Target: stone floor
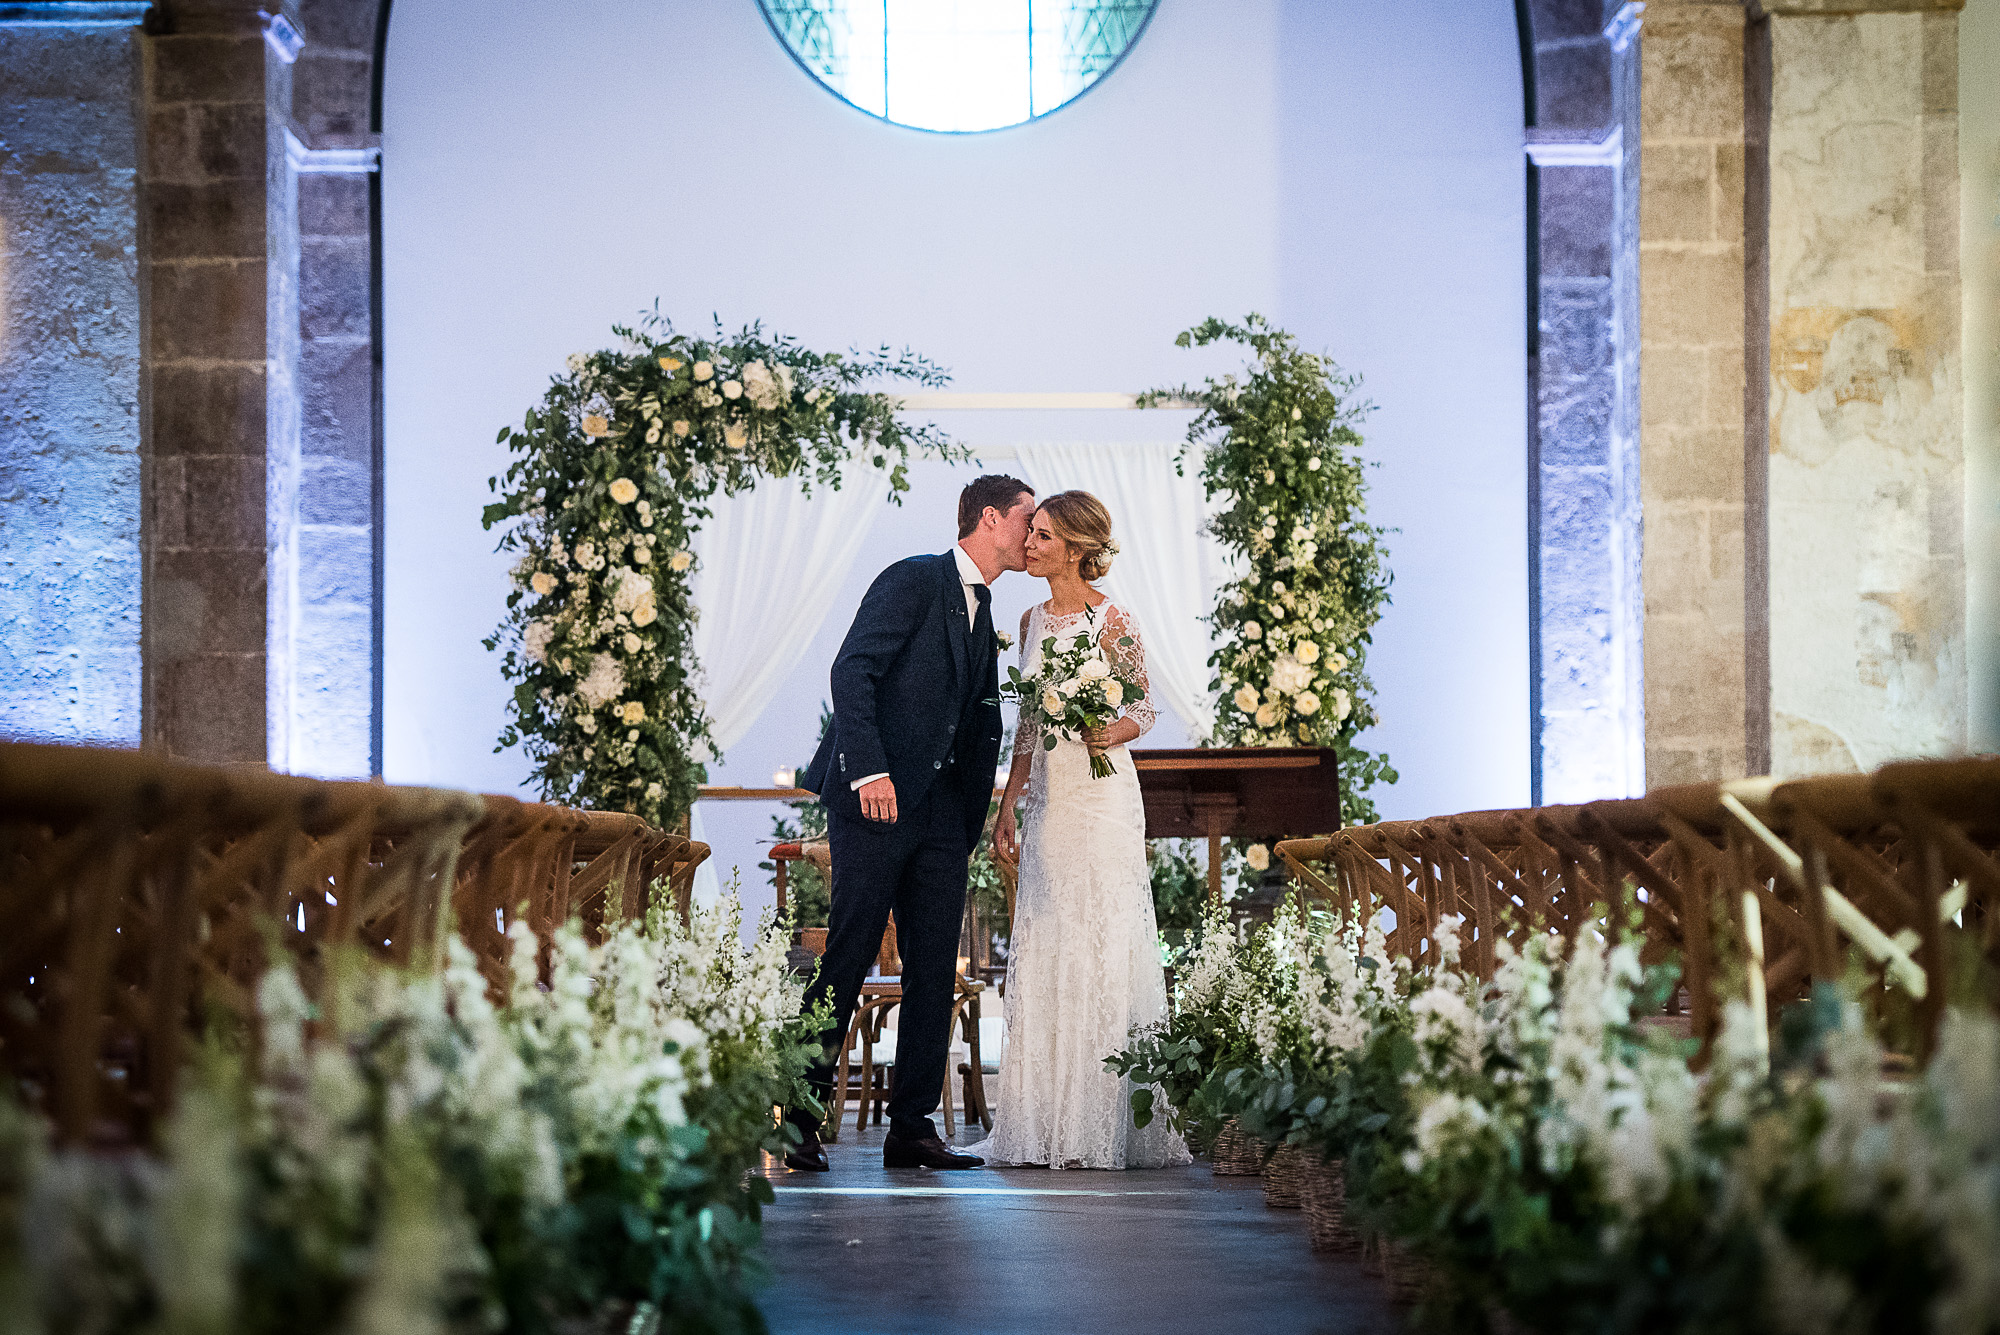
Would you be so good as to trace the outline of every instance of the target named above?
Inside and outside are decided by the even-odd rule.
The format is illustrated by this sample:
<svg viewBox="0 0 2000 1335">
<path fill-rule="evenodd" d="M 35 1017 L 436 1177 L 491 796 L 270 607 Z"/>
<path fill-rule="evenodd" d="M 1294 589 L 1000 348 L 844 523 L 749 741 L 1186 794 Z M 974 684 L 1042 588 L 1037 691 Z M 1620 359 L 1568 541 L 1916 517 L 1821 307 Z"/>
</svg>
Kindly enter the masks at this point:
<svg viewBox="0 0 2000 1335">
<path fill-rule="evenodd" d="M 1289 1335 L 1370 1335 L 1402 1328 L 1379 1282 L 1353 1261 L 1316 1256 L 1309 1249 L 1300 1212 L 1267 1208 L 1256 1178 L 1214 1177 L 1207 1167 L 1114 1173 L 1013 1169 L 947 1173 L 882 1168 L 879 1128 L 828 1146 L 831 1173 L 771 1172 L 777 1199 L 765 1214 L 765 1249 L 776 1278 L 760 1297 L 774 1335 L 1107 1335 L 1114 1332 L 1285 1332 Z"/>
</svg>

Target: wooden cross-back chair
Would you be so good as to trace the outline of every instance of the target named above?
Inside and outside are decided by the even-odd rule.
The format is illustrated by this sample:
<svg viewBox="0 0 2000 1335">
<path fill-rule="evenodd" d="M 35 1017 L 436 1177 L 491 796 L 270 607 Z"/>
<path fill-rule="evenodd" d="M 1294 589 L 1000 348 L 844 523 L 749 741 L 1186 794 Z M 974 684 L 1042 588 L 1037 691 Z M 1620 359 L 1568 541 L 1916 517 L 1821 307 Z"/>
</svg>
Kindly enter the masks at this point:
<svg viewBox="0 0 2000 1335">
<path fill-rule="evenodd" d="M 131 1141 L 169 1106 L 182 1045 L 206 1002 L 251 1017 L 255 984 L 275 947 L 291 955 L 310 994 L 316 991 L 329 948 L 351 945 L 397 963 L 429 964 L 436 957 L 461 838 L 483 811 L 473 794 L 300 779 L 261 771 L 180 765 L 134 751 L 0 744 L 0 918 L 10 929 L 0 941 L 0 1061 L 67 1141 Z"/>
</svg>

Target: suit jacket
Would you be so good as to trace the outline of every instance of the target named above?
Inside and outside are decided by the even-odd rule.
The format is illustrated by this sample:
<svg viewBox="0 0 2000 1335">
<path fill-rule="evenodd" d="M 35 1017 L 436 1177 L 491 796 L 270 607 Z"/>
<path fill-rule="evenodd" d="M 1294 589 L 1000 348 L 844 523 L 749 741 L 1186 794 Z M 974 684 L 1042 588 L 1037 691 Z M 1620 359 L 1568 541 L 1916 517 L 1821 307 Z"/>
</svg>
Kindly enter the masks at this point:
<svg viewBox="0 0 2000 1335">
<path fill-rule="evenodd" d="M 927 793 L 950 756 L 961 772 L 968 850 L 976 847 L 986 818 L 1003 727 L 998 698 L 997 646 L 990 630 L 974 643 L 955 557 L 948 553 L 910 557 L 885 569 L 865 596 L 830 671 L 833 720 L 801 782 L 831 812 L 861 821 L 860 799 L 850 786 L 856 778 L 887 772 L 895 786 L 900 817 L 907 818 Z"/>
</svg>

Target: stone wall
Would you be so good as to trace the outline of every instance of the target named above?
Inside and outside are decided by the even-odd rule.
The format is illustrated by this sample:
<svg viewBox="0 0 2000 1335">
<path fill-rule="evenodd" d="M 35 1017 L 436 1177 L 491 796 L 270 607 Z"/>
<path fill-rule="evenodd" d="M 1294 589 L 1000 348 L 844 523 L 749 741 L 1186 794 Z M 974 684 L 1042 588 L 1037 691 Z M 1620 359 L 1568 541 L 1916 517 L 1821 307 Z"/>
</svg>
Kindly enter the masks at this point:
<svg viewBox="0 0 2000 1335">
<path fill-rule="evenodd" d="M 1535 117 L 1527 136 L 1539 207 L 1534 405 L 1537 685 L 1536 752 L 1540 800 L 1570 802 L 1642 792 L 1641 623 L 1637 562 L 1641 545 L 1636 420 L 1638 386 L 1636 223 L 1637 151 L 1636 6 L 1591 2 L 1533 6 Z"/>
<path fill-rule="evenodd" d="M 1768 52 L 1768 102 L 1753 110 L 1768 137 L 1768 491 L 1772 772 L 1781 775 L 1873 768 L 1895 758 L 1958 753 L 1966 742 L 1964 505 L 1958 212 L 1956 12 L 1821 14 L 1773 4 L 1758 33 Z"/>
<path fill-rule="evenodd" d="M 137 114 L 143 43 L 129 13 L 113 26 L 79 27 L 21 23 L 0 30 L 0 355 L 0 735 L 133 746 L 142 738 L 141 367 L 143 335 L 139 284 L 141 130 Z"/>
<path fill-rule="evenodd" d="M 1961 237 L 1965 306 L 1966 451 L 1968 534 L 1968 617 L 1969 745 L 1974 751 L 2000 752 L 2000 0 L 1969 0 L 1961 18 L 1959 91 L 1960 105 Z"/>
</svg>

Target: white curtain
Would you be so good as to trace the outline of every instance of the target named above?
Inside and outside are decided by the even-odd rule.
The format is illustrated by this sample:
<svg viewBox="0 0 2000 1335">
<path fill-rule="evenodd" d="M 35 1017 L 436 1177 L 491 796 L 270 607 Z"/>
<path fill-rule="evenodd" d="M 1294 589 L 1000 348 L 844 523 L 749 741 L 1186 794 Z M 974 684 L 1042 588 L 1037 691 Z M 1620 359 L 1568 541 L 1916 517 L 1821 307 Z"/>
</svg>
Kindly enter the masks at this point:
<svg viewBox="0 0 2000 1335">
<path fill-rule="evenodd" d="M 1193 459 L 1185 478 L 1175 471 L 1179 442 L 1021 444 L 1017 446 L 1022 472 L 1041 497 L 1072 488 L 1093 493 L 1110 511 L 1120 552 L 1102 586 L 1137 618 L 1146 645 L 1148 674 L 1158 699 L 1166 703 L 1197 739 L 1209 735 L 1215 720 L 1208 661 L 1214 645 L 1204 617 L 1211 609 L 1213 591 L 1226 576 L 1222 549 L 1204 530 L 1208 510 Z"/>
<path fill-rule="evenodd" d="M 692 584 L 693 599 L 700 612 L 692 640 L 704 677 L 702 689 L 716 746 L 722 753 L 746 736 L 814 639 L 886 501 L 881 472 L 870 468 L 851 473 L 838 491 L 817 485 L 809 499 L 793 479 L 767 479 L 748 492 L 714 498 L 712 515 L 695 537 L 697 565 Z M 702 902 L 713 902 L 721 887 L 713 858 L 698 871 L 695 892 Z M 703 839 L 699 805 L 691 817 L 691 836 Z"/>
</svg>

